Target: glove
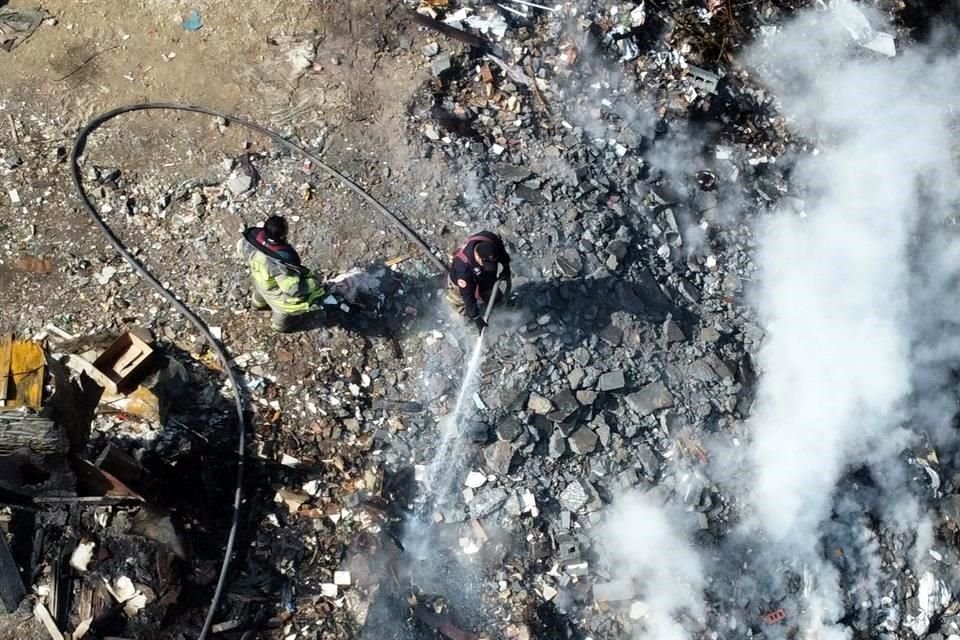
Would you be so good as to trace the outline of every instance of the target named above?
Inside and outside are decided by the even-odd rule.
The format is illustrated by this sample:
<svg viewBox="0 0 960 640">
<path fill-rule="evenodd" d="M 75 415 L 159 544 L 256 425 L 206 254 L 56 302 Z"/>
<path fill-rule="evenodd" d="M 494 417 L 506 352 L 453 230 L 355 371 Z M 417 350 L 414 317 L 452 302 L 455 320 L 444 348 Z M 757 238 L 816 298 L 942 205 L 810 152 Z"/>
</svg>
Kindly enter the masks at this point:
<svg viewBox="0 0 960 640">
<path fill-rule="evenodd" d="M 482 316 L 477 316 L 473 321 L 478 331 L 478 332 L 482 333 L 484 329 L 488 326 Z"/>
</svg>

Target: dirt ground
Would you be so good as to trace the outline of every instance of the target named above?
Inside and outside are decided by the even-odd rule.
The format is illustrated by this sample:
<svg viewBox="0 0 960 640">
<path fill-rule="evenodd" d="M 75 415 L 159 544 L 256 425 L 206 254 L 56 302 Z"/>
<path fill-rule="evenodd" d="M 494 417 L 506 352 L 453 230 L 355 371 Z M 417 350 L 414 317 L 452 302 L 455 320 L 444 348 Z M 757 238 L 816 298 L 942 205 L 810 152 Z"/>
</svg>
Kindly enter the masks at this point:
<svg viewBox="0 0 960 640">
<path fill-rule="evenodd" d="M 198 4 L 204 25 L 199 32 L 185 32 L 181 23 L 194 4 L 156 0 L 126 2 L 54 0 L 43 5 L 54 18 L 41 26 L 27 42 L 3 56 L 0 66 L 0 151 L 21 156 L 24 166 L 0 178 L 0 236 L 6 246 L 0 267 L 0 330 L 33 328 L 52 320 L 51 308 L 82 315 L 83 292 L 69 292 L 61 270 L 40 277 L 11 267 L 18 255 L 45 256 L 61 266 L 66 253 L 81 259 L 107 260 L 110 252 L 76 204 L 66 164 L 49 160 L 59 146 L 69 148 L 76 129 L 94 114 L 122 105 L 147 101 L 199 104 L 245 117 L 295 137 L 325 154 L 326 158 L 402 214 L 429 215 L 409 192 L 409 182 L 440 184 L 434 165 L 424 160 L 413 171 L 405 126 L 405 109 L 411 95 L 431 74 L 418 48 L 428 40 L 385 4 L 369 0 L 348 3 L 313 0 L 243 3 L 215 0 Z M 128 174 L 170 182 L 206 171 L 225 157 L 236 157 L 248 141 L 252 150 L 269 150 L 269 143 L 234 126 L 219 133 L 210 117 L 153 112 L 124 116 L 96 133 L 87 150 L 91 164 L 120 166 Z M 345 268 L 404 249 L 384 247 L 383 223 L 329 183 L 330 190 L 304 205 L 295 190 L 281 185 L 275 190 L 277 200 L 296 208 L 302 222 L 292 226 L 293 237 L 318 238 L 314 264 L 323 269 Z M 319 40 L 314 64 L 298 77 L 289 57 L 305 36 Z M 358 214 L 371 223 L 369 233 L 356 234 Z M 32 311 L 20 319 L 5 311 L 27 304 Z M 6 193 L 15 188 L 24 204 L 13 208 Z M 70 305 L 58 305 L 60 292 Z"/>
<path fill-rule="evenodd" d="M 52 16 L 26 42 L 9 53 L 0 51 L 0 160 L 17 155 L 24 163 L 13 171 L 0 164 L 0 331 L 29 336 L 50 322 L 77 333 L 119 326 L 158 313 L 144 285 L 129 284 L 129 291 L 108 298 L 95 286 L 79 286 L 69 264 L 121 265 L 78 205 L 63 156 L 79 126 L 97 113 L 126 104 L 155 101 L 203 105 L 247 118 L 304 142 L 401 214 L 417 220 L 442 216 L 442 206 L 456 189 L 443 181 L 437 161 L 419 160 L 406 131 L 406 105 L 431 74 L 419 49 L 428 38 L 379 1 L 273 0 L 262 2 L 155 0 L 48 0 L 42 6 Z M 294 184 L 268 184 L 267 201 L 241 221 L 219 212 L 195 223 L 221 239 L 210 251 L 217 266 L 202 297 L 208 319 L 222 319 L 228 337 L 244 336 L 236 350 L 257 346 L 303 354 L 304 363 L 315 355 L 311 341 L 303 336 L 271 336 L 264 342 L 263 316 L 231 312 L 232 303 L 217 299 L 215 292 L 242 280 L 242 270 L 230 271 L 237 228 L 274 209 L 298 216 L 291 229 L 313 265 L 325 270 L 344 269 L 412 251 L 386 230 L 386 224 L 328 179 L 310 202 L 304 202 Z M 127 116 L 101 129 L 87 148 L 87 165 L 116 166 L 138 181 L 170 184 L 202 174 L 245 148 L 269 153 L 271 144 L 235 126 L 219 131 L 213 119 L 187 114 L 143 113 Z M 178 239 L 191 236 L 189 227 L 168 244 L 155 242 L 157 229 L 118 223 L 118 231 L 128 243 L 139 245 L 146 263 L 176 291 L 202 268 L 202 256 L 186 261 Z M 0 616 L 0 638 L 19 640 L 48 637 L 36 621 Z M 290 54 L 304 39 L 319 40 L 314 63 L 299 76 L 293 73 Z M 16 265 L 24 255 L 50 260 L 55 267 L 41 274 Z M 202 14 L 203 26 L 197 33 L 183 30 L 182 21 L 194 7 Z M 33 8 L 36 3 L 0 0 L 0 7 Z M 125 312 L 131 300 L 145 303 L 136 313 Z M 15 206 L 8 194 L 15 189 L 22 202 Z M 422 204 L 429 184 L 432 207 Z"/>
</svg>

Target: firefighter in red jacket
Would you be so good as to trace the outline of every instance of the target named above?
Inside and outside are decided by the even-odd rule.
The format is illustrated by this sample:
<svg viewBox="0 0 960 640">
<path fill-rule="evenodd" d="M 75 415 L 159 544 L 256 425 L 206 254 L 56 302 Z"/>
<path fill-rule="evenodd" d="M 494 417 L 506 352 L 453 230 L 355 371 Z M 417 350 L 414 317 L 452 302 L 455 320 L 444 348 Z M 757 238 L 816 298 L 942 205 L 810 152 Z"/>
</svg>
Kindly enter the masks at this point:
<svg viewBox="0 0 960 640">
<path fill-rule="evenodd" d="M 511 281 L 510 258 L 500 237 L 489 231 L 482 231 L 467 238 L 462 247 L 453 255 L 449 269 L 449 281 L 447 297 L 460 314 L 473 321 L 481 332 L 486 326 L 480 306 L 489 301 L 494 286 L 500 281 L 504 281 L 505 288 L 497 297 L 502 299 L 509 296 L 512 285 Z"/>
</svg>

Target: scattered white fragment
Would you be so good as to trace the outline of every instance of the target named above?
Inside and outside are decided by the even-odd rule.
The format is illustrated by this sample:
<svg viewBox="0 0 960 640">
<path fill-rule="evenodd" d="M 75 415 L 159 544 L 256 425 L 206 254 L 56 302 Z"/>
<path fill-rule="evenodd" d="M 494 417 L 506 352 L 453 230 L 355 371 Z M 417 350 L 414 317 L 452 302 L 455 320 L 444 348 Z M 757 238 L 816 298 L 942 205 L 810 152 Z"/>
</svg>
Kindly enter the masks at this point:
<svg viewBox="0 0 960 640">
<path fill-rule="evenodd" d="M 480 411 L 486 411 L 487 407 L 478 393 L 474 392 L 472 396 L 472 399 L 476 408 Z"/>
<path fill-rule="evenodd" d="M 82 573 L 87 571 L 88 566 L 92 559 L 94 550 L 96 545 L 92 540 L 87 542 L 80 542 L 72 554 L 70 560 L 70 566 Z"/>
<path fill-rule="evenodd" d="M 467 476 L 465 484 L 468 488 L 475 489 L 479 488 L 485 484 L 487 479 L 486 475 L 472 470 Z"/>
<path fill-rule="evenodd" d="M 94 277 L 100 285 L 106 285 L 113 277 L 117 273 L 117 269 L 113 266 L 107 265 Z"/>
<path fill-rule="evenodd" d="M 556 589 L 548 585 L 544 585 L 541 591 L 541 594 L 545 601 L 551 601 L 557 596 L 558 592 Z"/>
<path fill-rule="evenodd" d="M 118 602 L 123 603 L 136 595 L 137 591 L 129 577 L 125 576 L 121 576 L 115 580 L 112 591 Z"/>
<path fill-rule="evenodd" d="M 332 583 L 321 583 L 321 595 L 325 597 L 329 597 L 333 598 L 337 597 L 339 589 L 337 585 Z"/>
<path fill-rule="evenodd" d="M 351 585 L 352 581 L 351 573 L 348 571 L 334 571 L 334 584 L 340 586 L 347 586 Z"/>
<path fill-rule="evenodd" d="M 319 495 L 320 491 L 321 484 L 319 480 L 312 480 L 305 483 L 302 488 L 309 495 L 315 497 Z"/>
<path fill-rule="evenodd" d="M 300 460 L 291 456 L 287 454 L 283 454 L 281 460 L 281 464 L 285 466 L 292 467 L 299 466 Z"/>
<path fill-rule="evenodd" d="M 637 620 L 645 618 L 649 615 L 650 607 L 646 602 L 640 601 L 634 601 L 631 605 L 629 612 L 630 619 Z"/>
<path fill-rule="evenodd" d="M 490 148 L 491 152 L 495 155 L 499 156 L 500 155 L 505 151 L 504 147 L 500 145 L 495 143 Z"/>
<path fill-rule="evenodd" d="M 17 190 L 12 188 L 8 193 L 10 200 L 12 205 L 17 205 L 21 203 L 21 200 Z"/>
<path fill-rule="evenodd" d="M 147 604 L 147 597 L 142 593 L 138 592 L 124 603 L 124 612 L 127 617 L 132 617 L 141 611 Z"/>
<path fill-rule="evenodd" d="M 532 516 L 537 516 L 539 512 L 534 494 L 529 489 L 525 489 L 521 496 L 522 508 L 523 512 L 529 512 Z"/>
<path fill-rule="evenodd" d="M 467 537 L 462 537 L 459 541 L 461 549 L 465 555 L 472 555 L 478 553 L 480 549 L 478 545 L 471 539 Z"/>
<path fill-rule="evenodd" d="M 209 328 L 211 333 L 216 340 L 222 340 L 222 327 L 210 326 Z"/>
</svg>

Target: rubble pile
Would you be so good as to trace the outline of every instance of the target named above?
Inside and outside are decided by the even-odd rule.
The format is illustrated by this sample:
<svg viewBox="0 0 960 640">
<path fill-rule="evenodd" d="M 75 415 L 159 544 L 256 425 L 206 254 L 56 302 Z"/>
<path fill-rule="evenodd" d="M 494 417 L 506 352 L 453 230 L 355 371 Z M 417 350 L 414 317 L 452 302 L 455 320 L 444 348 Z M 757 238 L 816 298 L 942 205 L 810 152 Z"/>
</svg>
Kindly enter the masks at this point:
<svg viewBox="0 0 960 640">
<path fill-rule="evenodd" d="M 443 306 L 442 282 L 402 239 L 357 232 L 356 202 L 310 165 L 237 137 L 226 120 L 209 127 L 231 151 L 196 175 L 174 181 L 128 170 L 103 147 L 90 150 L 85 177 L 103 214 L 149 267 L 156 254 L 172 289 L 229 345 L 251 416 L 241 542 L 214 631 L 226 638 L 531 638 L 644 638 L 658 616 L 672 617 L 689 638 L 793 637 L 801 631 L 807 595 L 824 576 L 835 577 L 843 596 L 841 620 L 858 638 L 955 638 L 960 636 L 960 585 L 949 569 L 957 560 L 960 490 L 953 451 L 906 451 L 912 505 L 940 516 L 932 530 L 886 526 L 865 505 L 881 510 L 885 479 L 852 469 L 836 491 L 834 512 L 819 541 L 825 566 L 815 571 L 769 551 L 775 544 L 742 528 L 750 518 L 728 476 L 715 481 L 718 451 L 741 457 L 758 378 L 756 361 L 765 333 L 744 295 L 757 276 L 755 226 L 775 208 L 804 216 L 804 195 L 790 183 L 793 156 L 815 148 L 778 113 L 776 100 L 731 53 L 748 39 L 764 37 L 797 8 L 786 2 L 749 7 L 710 0 L 704 4 L 578 1 L 552 7 L 541 3 L 425 0 L 405 8 L 420 14 L 409 50 L 429 76 L 407 105 L 408 143 L 421 160 L 443 168 L 435 216 L 421 214 L 431 177 L 382 171 L 370 182 L 411 185 L 397 207 L 442 252 L 471 231 L 488 228 L 505 238 L 515 263 L 514 294 L 493 316 L 476 386 L 464 415 L 453 415 L 475 337 Z M 45 256 L 20 256 L 17 268 L 39 276 L 59 270 L 82 295 L 97 299 L 104 318 L 77 318 L 66 312 L 30 319 L 55 362 L 99 389 L 89 434 L 69 446 L 70 465 L 46 460 L 51 475 L 39 483 L 24 481 L 37 462 L 24 465 L 16 487 L 1 475 L 3 527 L 17 543 L 32 539 L 20 606 L 74 637 L 189 637 L 197 632 L 213 589 L 230 515 L 236 444 L 227 388 L 213 354 L 113 256 L 79 254 L 54 264 Z M 275 213 L 289 216 L 294 237 L 325 274 L 343 273 L 347 303 L 328 305 L 319 321 L 299 334 L 265 337 L 264 316 L 248 308 L 249 290 L 232 247 L 241 229 Z M 690 546 L 705 560 L 704 611 L 655 611 L 659 601 L 641 579 L 624 578 L 602 539 L 612 506 L 633 492 L 677 509 L 690 522 Z M 147 344 L 158 356 L 130 388 L 98 376 L 100 358 L 124 334 L 127 345 Z M 885 34 L 860 30 L 856 43 L 876 55 L 891 55 Z M 0 164 L 0 186 L 24 164 L 18 155 Z M 315 46 L 289 59 L 301 74 L 312 66 Z M 909 558 L 923 549 L 930 569 L 917 575 Z M 321 225 L 307 218 L 313 205 L 330 214 Z M 63 150 L 42 161 L 56 173 Z M 152 335 L 118 331 L 139 324 Z M 94 488 L 78 469 L 102 480 Z"/>
</svg>

